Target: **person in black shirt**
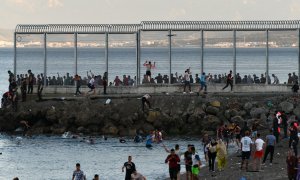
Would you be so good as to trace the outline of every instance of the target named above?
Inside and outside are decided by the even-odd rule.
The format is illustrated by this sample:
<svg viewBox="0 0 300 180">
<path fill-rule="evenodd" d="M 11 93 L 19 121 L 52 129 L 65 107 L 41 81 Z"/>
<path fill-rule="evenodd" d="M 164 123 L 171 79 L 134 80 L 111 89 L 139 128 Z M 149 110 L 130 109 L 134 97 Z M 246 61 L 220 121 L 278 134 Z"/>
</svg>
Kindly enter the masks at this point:
<svg viewBox="0 0 300 180">
<path fill-rule="evenodd" d="M 135 171 L 136 171 L 135 165 L 132 161 L 132 157 L 130 156 L 128 156 L 128 162 L 125 162 L 122 168 L 122 172 L 124 172 L 124 168 L 126 168 L 126 171 L 125 180 L 131 180 L 131 174 Z"/>
<path fill-rule="evenodd" d="M 284 138 L 287 138 L 287 131 L 288 125 L 287 120 L 288 122 L 287 116 L 284 111 L 282 111 L 281 118 L 282 118 L 282 122 L 284 133 Z"/>
<path fill-rule="evenodd" d="M 226 85 L 227 86 L 223 87 L 222 91 L 223 90 L 228 87 L 229 84 L 231 88 L 231 92 L 233 89 L 233 80 L 232 73 L 231 69 L 228 75 L 227 76 Z"/>
<path fill-rule="evenodd" d="M 158 76 L 155 77 L 156 81 L 158 84 L 162 84 L 163 82 L 163 78 L 161 74 L 159 72 Z"/>
<path fill-rule="evenodd" d="M 28 83 L 27 94 L 32 94 L 33 90 L 34 78 L 33 72 L 32 74 L 31 70 L 28 70 Z"/>
<path fill-rule="evenodd" d="M 191 147 L 194 146 L 189 144 L 188 146 L 188 150 L 184 153 L 184 157 L 186 170 L 186 179 L 192 179 L 192 154 Z"/>
<path fill-rule="evenodd" d="M 298 132 L 297 127 L 293 124 L 295 123 L 292 123 L 289 129 L 290 133 L 289 147 L 293 149 L 294 151 L 295 156 L 297 157 L 298 153 L 297 152 L 297 147 L 299 140 L 298 136 Z"/>
</svg>

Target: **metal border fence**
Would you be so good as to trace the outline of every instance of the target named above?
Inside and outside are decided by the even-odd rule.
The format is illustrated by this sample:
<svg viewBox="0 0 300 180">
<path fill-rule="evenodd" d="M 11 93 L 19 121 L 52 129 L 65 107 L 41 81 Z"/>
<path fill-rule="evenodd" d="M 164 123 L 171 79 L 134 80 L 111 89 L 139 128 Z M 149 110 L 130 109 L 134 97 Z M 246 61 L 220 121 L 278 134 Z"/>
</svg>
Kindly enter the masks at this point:
<svg viewBox="0 0 300 180">
<path fill-rule="evenodd" d="M 172 51 L 172 31 L 199 31 L 201 38 L 199 43 L 201 47 L 201 56 L 199 60 L 201 64 L 201 73 L 204 72 L 203 66 L 204 62 L 204 42 L 203 40 L 205 31 L 232 31 L 233 45 L 233 58 L 232 64 L 233 74 L 236 74 L 236 31 L 265 31 L 266 35 L 266 75 L 269 75 L 269 31 L 298 31 L 298 73 L 300 76 L 300 20 L 279 20 L 277 21 L 143 21 L 139 24 L 21 24 L 16 26 L 14 34 L 14 72 L 16 75 L 17 57 L 17 38 L 18 34 L 43 34 L 44 52 L 44 74 L 47 78 L 47 34 L 74 34 L 74 53 L 75 73 L 77 74 L 78 53 L 77 46 L 77 38 L 78 34 L 105 34 L 105 51 L 106 71 L 109 75 L 108 68 L 108 64 L 109 58 L 108 54 L 109 46 L 109 34 L 136 34 L 136 58 L 137 66 L 136 73 L 137 81 L 136 85 L 140 85 L 140 71 L 141 35 L 142 31 L 168 31 L 169 47 L 169 77 L 171 77 Z M 234 85 L 235 83 L 235 77 L 234 79 Z M 46 78 L 44 83 L 46 84 Z"/>
</svg>

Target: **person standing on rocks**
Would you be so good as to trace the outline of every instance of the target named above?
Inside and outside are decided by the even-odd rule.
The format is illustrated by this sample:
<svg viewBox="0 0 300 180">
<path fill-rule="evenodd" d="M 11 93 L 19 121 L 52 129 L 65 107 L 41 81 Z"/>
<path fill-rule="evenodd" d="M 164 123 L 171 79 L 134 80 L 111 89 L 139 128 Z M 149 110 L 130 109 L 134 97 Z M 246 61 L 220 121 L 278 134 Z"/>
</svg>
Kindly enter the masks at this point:
<svg viewBox="0 0 300 180">
<path fill-rule="evenodd" d="M 149 99 L 151 98 L 151 95 L 147 94 L 146 94 L 142 97 L 141 101 L 142 99 L 142 109 L 143 113 L 144 111 L 145 104 L 147 104 L 150 110 L 151 106 Z"/>
<path fill-rule="evenodd" d="M 84 173 L 80 168 L 80 164 L 78 162 L 76 165 L 76 169 L 73 173 L 72 180 L 86 180 L 86 177 Z"/>
<path fill-rule="evenodd" d="M 261 160 L 263 156 L 263 151 L 265 142 L 260 138 L 260 134 L 258 132 L 257 137 L 257 139 L 255 141 L 255 150 L 253 162 L 253 170 L 256 171 L 260 171 Z"/>
<path fill-rule="evenodd" d="M 135 165 L 132 161 L 132 157 L 130 156 L 128 156 L 128 161 L 124 163 L 124 164 L 122 168 L 122 172 L 124 172 L 124 167 L 126 170 L 125 180 L 131 180 L 131 174 L 135 171 L 136 171 Z"/>
<path fill-rule="evenodd" d="M 272 165 L 273 158 L 276 142 L 276 138 L 273 134 L 273 130 L 271 128 L 270 131 L 270 135 L 269 133 L 266 137 L 266 146 L 267 144 L 263 160 L 263 164 L 264 166 L 267 157 L 270 152 L 270 165 Z"/>
<path fill-rule="evenodd" d="M 165 163 L 169 163 L 169 171 L 170 179 L 173 180 L 177 180 L 178 168 L 178 163 L 180 163 L 180 159 L 176 153 L 175 155 L 175 150 L 173 149 L 171 149 L 170 153 L 167 157 L 165 161 Z"/>
<path fill-rule="evenodd" d="M 233 88 L 233 81 L 232 70 L 230 70 L 229 75 L 228 73 L 226 81 L 226 85 L 225 88 L 224 86 L 222 90 L 226 89 L 230 84 L 231 90 L 232 92 Z"/>
<path fill-rule="evenodd" d="M 248 162 L 250 158 L 251 152 L 251 146 L 253 143 L 253 142 L 250 137 L 249 138 L 250 132 L 248 131 L 245 132 L 245 137 L 242 138 L 241 141 L 242 158 L 241 169 L 242 171 L 244 168 L 244 163 L 246 166 L 246 170 L 248 170 Z"/>
</svg>

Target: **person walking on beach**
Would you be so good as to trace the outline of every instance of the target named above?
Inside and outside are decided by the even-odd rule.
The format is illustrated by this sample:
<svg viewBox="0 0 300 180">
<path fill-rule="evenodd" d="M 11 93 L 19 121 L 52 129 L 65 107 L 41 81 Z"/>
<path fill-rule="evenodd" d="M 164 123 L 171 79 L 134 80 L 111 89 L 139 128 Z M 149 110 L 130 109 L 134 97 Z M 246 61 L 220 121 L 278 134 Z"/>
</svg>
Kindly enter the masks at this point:
<svg viewBox="0 0 300 180">
<path fill-rule="evenodd" d="M 238 147 L 240 147 L 241 135 L 241 129 L 238 124 L 235 124 L 234 128 L 235 140 Z"/>
<path fill-rule="evenodd" d="M 135 165 L 132 161 L 132 157 L 130 156 L 128 156 L 128 161 L 124 163 L 124 164 L 122 168 L 122 172 L 124 172 L 124 167 L 126 170 L 125 180 L 131 180 L 131 174 L 135 171 L 136 171 Z"/>
<path fill-rule="evenodd" d="M 180 163 L 180 159 L 176 153 L 175 155 L 175 150 L 173 149 L 171 149 L 170 153 L 165 160 L 166 161 L 164 162 L 169 164 L 169 172 L 170 178 L 171 180 L 175 180 L 177 179 L 178 167 L 178 163 Z"/>
<path fill-rule="evenodd" d="M 81 95 L 81 93 L 79 89 L 80 89 L 81 85 L 81 78 L 77 73 L 74 78 L 75 83 L 76 85 L 76 89 L 75 96 L 80 95 Z"/>
<path fill-rule="evenodd" d="M 261 160 L 263 156 L 263 151 L 265 142 L 260 138 L 260 134 L 258 132 L 257 137 L 257 139 L 255 141 L 255 150 L 253 162 L 253 170 L 256 171 L 260 171 Z"/>
<path fill-rule="evenodd" d="M 231 90 L 232 92 L 233 88 L 233 81 L 232 70 L 230 70 L 229 75 L 228 73 L 226 81 L 226 85 L 225 88 L 224 86 L 222 90 L 226 89 L 230 84 Z"/>
<path fill-rule="evenodd" d="M 291 123 L 291 125 L 289 129 L 290 134 L 289 145 L 290 148 L 293 149 L 295 156 L 297 157 L 298 154 L 297 147 L 299 141 L 298 134 L 298 130 L 294 123 Z"/>
<path fill-rule="evenodd" d="M 192 145 L 189 144 L 187 148 L 187 150 L 184 154 L 185 165 L 186 171 L 186 180 L 191 180 L 192 178 L 192 153 L 191 149 Z"/>
<path fill-rule="evenodd" d="M 156 67 L 156 63 L 154 61 L 154 65 L 151 64 L 151 61 L 148 62 L 147 60 L 143 65 L 146 67 L 146 75 L 148 79 L 148 82 L 150 82 L 151 78 L 151 69 L 154 69 Z"/>
<path fill-rule="evenodd" d="M 76 165 L 76 168 L 74 172 L 73 173 L 72 180 L 86 180 L 86 177 L 84 173 L 80 168 L 80 164 L 78 162 Z"/>
<path fill-rule="evenodd" d="M 180 151 L 180 148 L 178 144 L 176 144 L 175 147 L 175 154 L 180 158 L 183 153 Z M 179 162 L 178 166 L 177 179 L 178 180 L 180 180 L 180 174 L 181 166 Z M 171 153 L 171 152 L 163 143 L 163 146 L 165 150 L 167 153 Z"/>
<path fill-rule="evenodd" d="M 289 150 L 288 153 L 286 160 L 287 165 L 287 169 L 288 179 L 291 180 L 296 180 L 297 172 L 298 160 L 296 156 L 294 154 L 292 150 Z"/>
<path fill-rule="evenodd" d="M 190 68 L 186 70 L 184 76 L 184 93 L 183 91 L 184 95 L 186 92 L 186 88 L 188 85 L 190 93 L 192 93 L 191 89 L 190 80 L 190 74 L 191 76 Z"/>
<path fill-rule="evenodd" d="M 216 148 L 217 154 L 217 159 L 218 169 L 219 171 L 223 171 L 226 165 L 227 159 L 226 161 L 227 157 L 227 149 L 225 143 L 220 139 L 219 138 L 218 143 Z"/>
<path fill-rule="evenodd" d="M 144 111 L 145 104 L 147 104 L 150 110 L 151 106 L 149 99 L 151 98 L 151 95 L 147 94 L 146 94 L 142 97 L 141 101 L 142 99 L 142 109 L 143 113 Z"/>
<path fill-rule="evenodd" d="M 210 143 L 207 145 L 208 151 L 209 167 L 209 171 L 215 172 L 215 161 L 217 154 L 217 144 L 218 144 L 213 138 Z"/>
<path fill-rule="evenodd" d="M 263 164 L 264 166 L 267 157 L 270 152 L 270 165 L 272 165 L 273 158 L 276 142 L 276 138 L 273 134 L 273 130 L 271 128 L 270 131 L 270 135 L 269 133 L 266 137 L 266 146 L 267 144 L 263 160 Z"/>
<path fill-rule="evenodd" d="M 202 91 L 204 87 L 204 94 L 208 93 L 207 92 L 206 77 L 205 72 L 203 72 L 200 78 L 200 85 L 199 92 L 196 94 L 199 96 L 201 91 Z"/>
<path fill-rule="evenodd" d="M 201 164 L 200 156 L 196 153 L 195 148 L 194 146 L 191 147 L 192 155 L 192 180 L 198 180 L 200 170 Z"/>
<path fill-rule="evenodd" d="M 244 168 L 244 163 L 246 166 L 246 170 L 248 170 L 248 163 L 251 153 L 251 146 L 253 143 L 253 142 L 250 137 L 249 138 L 250 133 L 251 132 L 247 131 L 246 130 L 245 135 L 241 140 L 241 143 L 242 157 L 241 170 L 245 169 Z"/>
</svg>

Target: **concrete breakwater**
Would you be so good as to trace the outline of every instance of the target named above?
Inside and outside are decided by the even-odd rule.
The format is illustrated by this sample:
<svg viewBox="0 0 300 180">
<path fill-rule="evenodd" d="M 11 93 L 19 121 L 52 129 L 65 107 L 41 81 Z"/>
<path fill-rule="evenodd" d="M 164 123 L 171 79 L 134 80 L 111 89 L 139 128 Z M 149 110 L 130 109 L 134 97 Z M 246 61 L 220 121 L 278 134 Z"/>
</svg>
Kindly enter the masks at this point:
<svg viewBox="0 0 300 180">
<path fill-rule="evenodd" d="M 222 121 L 226 123 L 233 122 L 239 123 L 241 127 L 246 120 L 250 126 L 256 118 L 263 125 L 271 124 L 272 120 L 268 116 L 276 110 L 283 110 L 287 113 L 300 117 L 300 111 L 299 98 L 291 94 L 287 93 L 278 94 L 268 93 L 243 94 L 241 93 L 224 93 L 218 94 L 214 93 L 204 96 L 193 94 L 188 94 L 184 95 L 177 93 L 172 94 L 153 94 L 150 102 L 154 110 L 142 112 L 140 95 L 102 96 L 54 98 L 45 98 L 45 100 L 39 102 L 34 100 L 19 103 L 18 112 L 14 112 L 10 109 L 0 109 L 0 132 L 14 133 L 17 128 L 22 127 L 21 120 L 28 121 L 31 127 L 28 132 L 30 134 L 61 134 L 67 131 L 71 132 L 97 135 L 132 136 L 138 131 L 143 133 L 147 133 L 151 130 L 158 129 L 162 130 L 168 135 L 199 135 L 205 132 L 213 134 L 218 126 Z M 111 97 L 111 104 L 105 104 L 105 101 Z"/>
</svg>

